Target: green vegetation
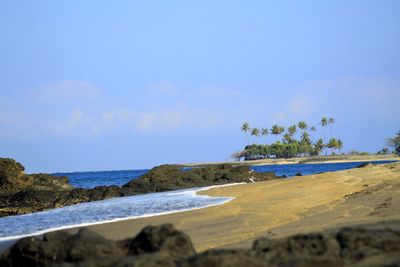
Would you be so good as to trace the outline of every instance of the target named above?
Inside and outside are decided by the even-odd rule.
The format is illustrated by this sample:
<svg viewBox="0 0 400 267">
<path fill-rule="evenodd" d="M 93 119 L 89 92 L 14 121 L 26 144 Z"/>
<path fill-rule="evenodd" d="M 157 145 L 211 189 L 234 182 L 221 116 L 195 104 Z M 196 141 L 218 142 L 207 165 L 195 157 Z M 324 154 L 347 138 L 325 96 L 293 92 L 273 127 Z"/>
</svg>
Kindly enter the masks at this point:
<svg viewBox="0 0 400 267">
<path fill-rule="evenodd" d="M 394 152 L 398 155 L 400 156 L 400 131 L 395 135 L 397 136 L 387 139 L 387 144 L 392 147 L 394 148 Z"/>
<path fill-rule="evenodd" d="M 310 128 L 306 122 L 302 121 L 285 128 L 284 126 L 277 125 L 273 125 L 270 130 L 267 128 L 251 128 L 248 122 L 243 122 L 241 129 L 246 135 L 248 137 L 247 133 L 250 133 L 254 137 L 253 144 L 249 144 L 241 151 L 234 153 L 235 158 L 249 160 L 269 158 L 290 158 L 304 156 L 318 156 L 325 148 L 325 154 L 327 154 L 327 149 L 330 149 L 332 155 L 336 154 L 338 151 L 340 154 L 343 147 L 343 141 L 339 139 L 332 137 L 332 126 L 335 122 L 334 118 L 329 118 L 324 117 L 319 124 L 322 126 L 324 132 L 322 137 L 314 141 L 309 131 L 314 135 L 316 131 L 316 127 L 312 126 Z M 325 141 L 325 129 L 329 124 L 331 128 L 330 138 L 328 142 Z M 266 137 L 270 134 L 275 135 L 275 143 L 268 144 Z M 260 135 L 265 136 L 265 144 L 259 144 L 258 139 Z M 277 139 L 281 137 L 281 141 Z"/>
</svg>

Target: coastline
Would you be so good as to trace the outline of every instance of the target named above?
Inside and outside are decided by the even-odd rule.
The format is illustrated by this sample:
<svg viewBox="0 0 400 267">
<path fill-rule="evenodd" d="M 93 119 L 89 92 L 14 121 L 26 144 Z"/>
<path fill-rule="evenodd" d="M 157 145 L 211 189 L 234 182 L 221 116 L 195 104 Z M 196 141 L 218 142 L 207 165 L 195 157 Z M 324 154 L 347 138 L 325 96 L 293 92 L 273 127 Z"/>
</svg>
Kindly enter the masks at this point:
<svg viewBox="0 0 400 267">
<path fill-rule="evenodd" d="M 221 164 L 244 165 L 262 166 L 263 165 L 273 165 L 296 164 L 313 164 L 336 163 L 357 162 L 384 161 L 400 161 L 400 157 L 396 155 L 389 154 L 387 155 L 336 155 L 308 157 L 301 157 L 285 159 L 282 158 L 278 159 L 266 159 L 243 161 L 236 161 L 214 162 L 202 162 L 193 163 L 177 164 L 187 167 L 194 167 L 211 166 Z"/>
<path fill-rule="evenodd" d="M 132 220 L 137 219 L 154 217 L 189 211 L 217 206 L 222 205 L 234 199 L 233 197 L 223 197 L 226 199 L 217 203 L 209 204 L 203 206 L 181 209 L 169 211 L 153 213 L 148 214 L 131 216 L 120 218 L 110 219 L 99 221 L 89 222 L 72 225 L 68 225 L 57 227 L 50 228 L 36 232 L 28 234 L 11 236 L 4 237 L 0 237 L 0 243 L 5 242 L 12 242 L 22 238 L 41 235 L 46 233 L 77 228 L 92 226 L 102 224 L 113 223 L 122 221 L 127 220 Z M 244 184 L 246 183 L 232 183 L 230 184 L 215 185 L 204 187 L 195 188 L 187 189 L 183 189 L 171 191 L 162 192 L 162 194 L 175 195 L 186 195 L 186 194 L 202 196 L 210 196 L 206 194 L 198 194 L 198 192 L 205 192 L 211 189 L 215 188 L 232 186 Z M 53 210 L 41 211 L 44 212 L 50 212 Z M 103 201 L 108 201 L 113 199 L 100 200 Z M 80 203 L 76 205 L 85 204 L 86 203 Z M 215 198 L 219 198 L 216 195 Z M 140 197 L 141 195 L 137 195 Z"/>
<path fill-rule="evenodd" d="M 110 222 L 100 222 L 84 227 L 114 241 L 133 237 L 144 227 L 148 225 L 159 225 L 165 223 L 173 223 L 176 228 L 189 234 L 198 252 L 213 248 L 249 248 L 255 239 L 264 236 L 271 238 L 279 238 L 295 234 L 326 230 L 334 227 L 373 223 L 380 224 L 393 221 L 400 221 L 400 163 L 391 163 L 380 165 L 371 165 L 361 168 L 296 177 L 290 179 L 269 181 L 247 184 L 240 184 L 216 186 L 210 186 L 196 190 L 195 194 L 217 197 L 228 197 L 234 199 L 224 204 L 179 211 L 171 213 L 145 216 L 137 218 L 127 218 Z M 18 239 L 0 241 L 0 253 L 18 240 Z M 75 234 L 83 225 L 62 230 Z M 43 232 L 53 232 L 49 230 Z"/>
<path fill-rule="evenodd" d="M 211 188 L 198 194 L 223 197 L 234 197 L 235 199 L 222 205 L 159 216 L 94 225 L 87 228 L 107 238 L 115 240 L 120 240 L 135 236 L 145 225 L 157 225 L 165 223 L 173 223 L 176 228 L 189 234 L 198 252 L 213 248 L 248 248 L 254 239 L 261 236 L 269 236 L 273 238 L 283 237 L 289 234 L 328 229 L 337 225 L 348 225 L 395 220 L 400 220 L 399 206 L 400 200 L 398 191 L 389 191 L 395 186 L 400 186 L 398 181 L 400 177 L 400 163 L 389 164 L 368 166 L 363 168 L 297 177 L 285 180 L 277 180 L 223 187 Z M 373 214 L 374 209 L 390 198 L 392 199 L 389 209 L 381 209 L 380 213 Z M 367 196 L 378 196 L 385 199 L 370 200 L 362 198 L 364 190 L 370 190 Z M 349 202 L 349 198 L 356 202 L 362 201 L 355 206 Z M 78 228 L 66 230 L 72 233 L 77 232 Z M 377 194 L 382 190 L 386 192 Z"/>
</svg>

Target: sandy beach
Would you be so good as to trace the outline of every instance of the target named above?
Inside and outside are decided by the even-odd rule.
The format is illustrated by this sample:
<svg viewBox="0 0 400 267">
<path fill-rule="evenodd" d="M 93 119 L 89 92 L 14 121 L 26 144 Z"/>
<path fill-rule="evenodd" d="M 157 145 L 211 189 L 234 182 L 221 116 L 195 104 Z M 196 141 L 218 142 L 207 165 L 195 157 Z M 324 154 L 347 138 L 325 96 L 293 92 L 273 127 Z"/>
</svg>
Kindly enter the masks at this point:
<svg viewBox="0 0 400 267">
<path fill-rule="evenodd" d="M 400 220 L 400 162 L 382 165 L 371 165 L 361 168 L 321 174 L 297 177 L 291 179 L 279 180 L 214 188 L 198 193 L 213 196 L 235 197 L 235 199 L 223 205 L 201 209 L 153 217 L 129 220 L 90 226 L 89 229 L 110 239 L 119 240 L 134 236 L 146 225 L 156 225 L 169 222 L 174 224 L 176 228 L 185 232 L 191 237 L 197 251 L 202 251 L 212 248 L 232 247 L 237 248 L 249 248 L 256 237 L 266 236 L 277 238 L 293 234 L 317 231 L 339 226 Z M 70 229 L 71 233 L 78 229 Z"/>
<path fill-rule="evenodd" d="M 176 164 L 190 167 L 195 166 L 209 166 L 221 164 L 249 165 L 251 166 L 264 165 L 274 165 L 297 164 L 310 164 L 333 163 L 358 162 L 385 161 L 399 161 L 399 156 L 392 154 L 381 155 L 375 154 L 369 155 L 339 155 L 317 156 L 313 156 L 289 158 L 274 158 L 243 161 L 236 161 L 214 162 L 190 163 L 180 164 L 178 163 Z"/>
</svg>

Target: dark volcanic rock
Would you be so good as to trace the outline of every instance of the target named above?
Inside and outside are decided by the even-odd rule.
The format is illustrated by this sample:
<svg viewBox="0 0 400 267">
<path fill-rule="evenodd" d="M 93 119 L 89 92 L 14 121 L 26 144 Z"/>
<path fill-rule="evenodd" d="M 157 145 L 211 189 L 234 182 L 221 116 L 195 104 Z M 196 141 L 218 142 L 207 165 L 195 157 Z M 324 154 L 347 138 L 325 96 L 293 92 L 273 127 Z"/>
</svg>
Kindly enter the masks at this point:
<svg viewBox="0 0 400 267">
<path fill-rule="evenodd" d="M 373 166 L 373 164 L 369 162 L 366 162 L 362 163 L 355 168 L 362 168 L 370 166 Z"/>
<path fill-rule="evenodd" d="M 65 262 L 76 263 L 88 260 L 100 260 L 112 256 L 112 257 L 124 255 L 122 250 L 116 246 L 115 242 L 106 239 L 85 229 L 81 229 L 78 233 L 72 235 L 62 231 L 44 234 L 43 237 L 30 237 L 19 240 L 13 247 L 2 255 L 0 265 L 5 267 L 8 266 L 53 266 Z"/>
<path fill-rule="evenodd" d="M 388 229 L 381 230 L 381 229 L 374 230 L 346 228 L 339 231 L 336 237 L 341 247 L 341 255 L 343 258 L 352 262 L 356 262 L 364 259 L 365 258 L 381 254 L 400 253 L 400 231 L 396 231 Z"/>
<path fill-rule="evenodd" d="M 262 238 L 255 241 L 253 245 L 253 251 L 255 256 L 263 258 L 267 262 L 278 264 L 280 266 L 306 266 L 341 266 L 342 262 L 340 258 L 340 248 L 336 240 L 321 234 L 313 234 L 291 236 L 285 239 L 274 240 L 266 238 Z M 303 265 L 306 261 L 308 265 Z"/>
<path fill-rule="evenodd" d="M 195 254 L 195 251 L 192 243 L 189 237 L 184 233 L 173 228 L 172 224 L 164 224 L 160 226 L 148 226 L 142 229 L 142 230 L 134 239 L 125 241 L 122 246 L 127 247 L 128 255 L 137 255 L 145 253 L 149 253 L 160 252 L 165 253 L 170 258 L 177 260 L 186 258 Z"/>
<path fill-rule="evenodd" d="M 261 267 L 269 267 L 278 266 L 272 264 L 265 261 L 261 258 L 250 255 L 252 254 L 248 251 L 242 250 L 210 250 L 190 258 L 179 266 L 186 267 L 240 267 L 244 266 Z"/>
<path fill-rule="evenodd" d="M 75 234 L 71 234 L 61 231 L 45 234 L 41 237 L 29 237 L 20 240 L 0 257 L 0 266 L 4 267 L 19 266 L 38 266 L 42 267 L 47 266 L 175 266 L 175 262 L 179 260 L 183 260 L 195 254 L 194 248 L 189 237 L 184 233 L 173 228 L 171 224 L 166 224 L 159 226 L 149 226 L 144 228 L 135 238 L 117 242 L 109 240 L 84 228 Z"/>
<path fill-rule="evenodd" d="M 122 187 L 114 186 L 99 186 L 91 189 L 73 188 L 69 183 L 67 177 L 58 177 L 47 174 L 32 174 L 28 175 L 24 173 L 24 167 L 19 163 L 12 159 L 8 159 L 0 158 L 0 217 L 14 215 L 23 214 L 85 202 L 102 200 L 109 198 L 147 193 L 152 192 L 157 192 L 187 188 L 224 184 L 228 183 L 249 182 L 251 177 L 254 181 L 262 181 L 279 178 L 272 173 L 262 173 L 250 172 L 250 168 L 246 166 L 241 166 L 237 167 L 226 164 L 209 167 L 195 168 L 188 170 L 182 170 L 181 166 L 175 165 L 164 165 L 154 168 L 144 175 L 135 180 L 133 180 Z"/>
<path fill-rule="evenodd" d="M 24 167 L 18 162 L 12 159 L 4 158 L 0 158 L 0 195 L 10 195 L 25 190 L 36 190 L 34 191 L 49 190 L 53 191 L 56 190 L 65 190 L 72 189 L 72 185 L 69 185 L 67 177 L 57 177 L 47 174 L 36 174 L 28 175 L 24 173 Z"/>
<path fill-rule="evenodd" d="M 19 266 L 35 266 L 94 267 L 129 266 L 142 267 L 146 266 L 155 267 L 236 267 L 249 266 L 258 267 L 277 266 L 281 267 L 320 266 L 328 267 L 353 266 L 399 266 L 400 258 L 400 232 L 397 225 L 392 230 L 378 224 L 372 228 L 354 227 L 319 233 L 303 234 L 275 240 L 261 238 L 255 241 L 252 249 L 244 250 L 210 250 L 199 254 L 195 253 L 192 243 L 187 235 L 175 229 L 169 224 L 158 226 L 147 226 L 134 238 L 116 242 L 104 238 L 87 230 L 81 229 L 77 234 L 71 234 L 62 231 L 46 234 L 41 237 L 29 237 L 20 240 L 0 257 L 0 266 L 4 267 Z"/>
<path fill-rule="evenodd" d="M 123 186 L 123 192 L 126 194 L 145 193 L 152 192 L 159 192 L 171 190 L 175 190 L 185 188 L 234 183 L 249 182 L 251 177 L 255 181 L 263 181 L 281 178 L 270 172 L 262 173 L 252 172 L 248 166 L 235 166 L 228 164 L 206 167 L 198 167 L 183 171 L 179 165 L 162 165 L 154 168 L 139 178 L 130 182 Z"/>
<path fill-rule="evenodd" d="M 362 227 L 350 227 L 334 231 L 330 231 L 322 233 L 314 233 L 294 236 L 277 240 L 272 240 L 265 238 L 258 239 L 254 242 L 253 249 L 254 256 L 263 258 L 265 261 L 282 266 L 352 266 L 356 264 L 359 266 L 400 266 L 398 265 L 390 265 L 395 262 L 399 263 L 400 256 L 400 231 L 392 229 L 370 229 Z"/>
</svg>

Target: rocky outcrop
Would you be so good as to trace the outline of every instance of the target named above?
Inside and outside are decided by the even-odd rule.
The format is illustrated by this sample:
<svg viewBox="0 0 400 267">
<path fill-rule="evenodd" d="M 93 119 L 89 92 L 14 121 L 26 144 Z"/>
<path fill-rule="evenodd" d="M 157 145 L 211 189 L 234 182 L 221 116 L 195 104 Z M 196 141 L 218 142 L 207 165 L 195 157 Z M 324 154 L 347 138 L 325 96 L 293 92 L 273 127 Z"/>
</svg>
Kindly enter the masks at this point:
<svg viewBox="0 0 400 267">
<path fill-rule="evenodd" d="M 152 253 L 156 252 L 166 254 L 164 255 L 174 260 L 180 260 L 195 254 L 195 251 L 192 243 L 189 237 L 184 233 L 173 228 L 172 224 L 165 224 L 158 227 L 148 226 L 142 229 L 142 231 L 134 238 L 121 242 L 122 246 L 127 249 L 127 255 L 138 255 L 146 253 Z"/>
<path fill-rule="evenodd" d="M 68 177 L 57 177 L 47 174 L 36 174 L 28 175 L 24 173 L 24 167 L 18 162 L 12 159 L 6 158 L 0 158 L 0 195 L 9 195 L 17 193 L 25 190 L 30 191 L 60 191 L 72 189 L 72 186 L 68 182 Z"/>
<path fill-rule="evenodd" d="M 175 229 L 169 224 L 165 224 L 157 227 L 149 226 L 144 228 L 136 237 L 119 242 L 115 242 L 104 238 L 83 228 L 77 234 L 72 234 L 62 231 L 44 234 L 43 236 L 26 238 L 19 240 L 16 244 L 3 254 L 0 260 L 0 265 L 5 267 L 10 266 L 37 266 L 41 267 L 48 266 L 175 266 L 175 262 L 183 260 L 196 254 L 190 238 L 184 233 Z"/>
<path fill-rule="evenodd" d="M 184 170 L 178 165 L 164 165 L 154 168 L 144 175 L 128 183 L 122 187 L 114 186 L 99 186 L 92 189 L 73 188 L 69 183 L 67 177 L 58 177 L 47 174 L 25 174 L 23 165 L 12 159 L 0 158 L 0 217 L 14 215 L 30 213 L 85 202 L 101 200 L 109 198 L 164 191 L 195 187 L 224 184 L 228 183 L 249 182 L 251 177 L 253 181 L 262 181 L 279 178 L 273 173 L 250 173 L 249 166 L 242 166 L 236 167 L 228 164 Z"/>
<path fill-rule="evenodd" d="M 233 183 L 250 182 L 250 177 L 254 181 L 263 181 L 281 178 L 271 172 L 259 173 L 251 171 L 248 166 L 235 166 L 228 164 L 223 164 L 219 165 L 206 167 L 198 167 L 182 170 L 181 166 L 177 165 L 162 165 L 154 168 L 139 178 L 130 182 L 123 186 L 123 192 L 126 194 L 131 194 L 155 192 L 159 192 L 171 190 L 175 190 L 184 188 L 199 187 L 213 185 L 217 185 Z"/>
<path fill-rule="evenodd" d="M 203 267 L 254 266 L 258 267 L 277 266 L 323 266 L 327 267 L 350 266 L 399 266 L 400 258 L 400 239 L 399 222 L 395 222 L 395 230 L 386 226 L 362 227 L 356 226 L 318 233 L 302 234 L 280 239 L 261 238 L 255 241 L 251 249 L 235 250 L 212 249 L 199 254 L 195 253 L 190 238 L 182 232 L 175 229 L 169 224 L 158 226 L 147 226 L 134 238 L 117 242 L 106 239 L 85 229 L 81 229 L 77 234 L 71 234 L 62 231 L 46 234 L 42 236 L 25 238 L 20 240 L 0 257 L 0 266 L 8 267 L 15 266 L 83 266 L 132 266 Z"/>
</svg>

